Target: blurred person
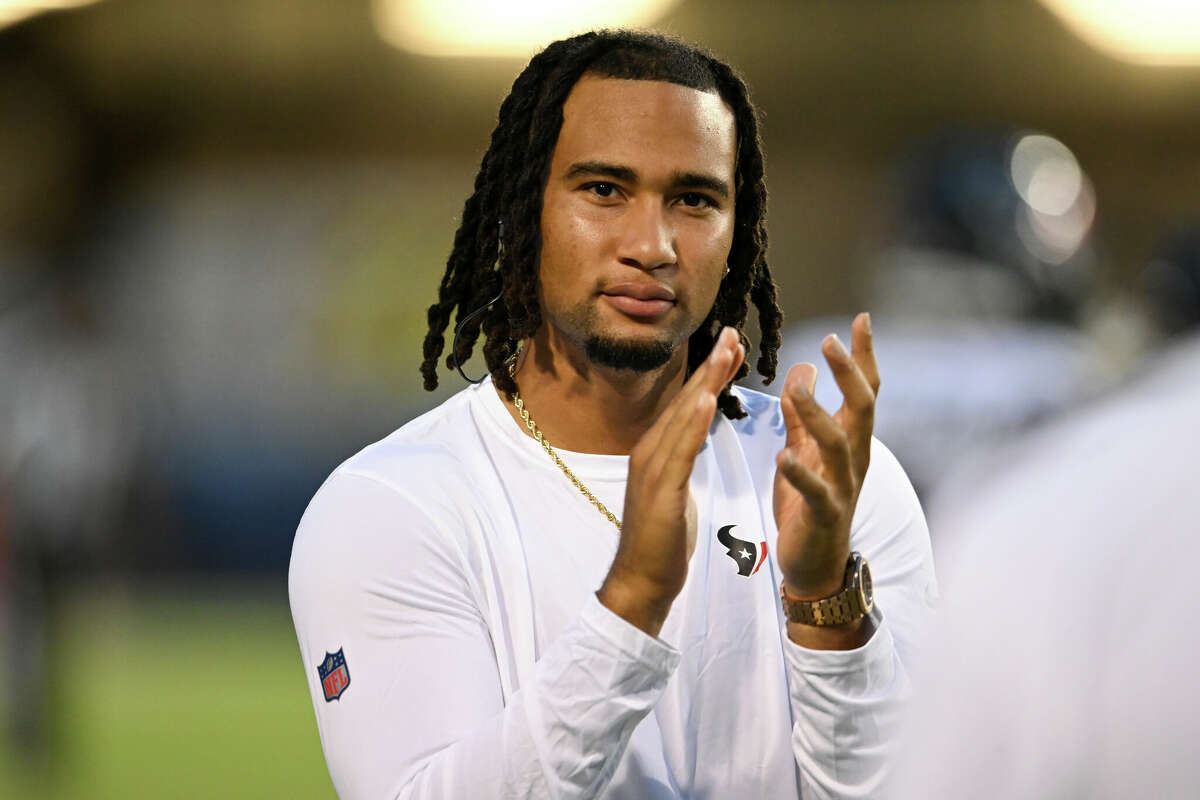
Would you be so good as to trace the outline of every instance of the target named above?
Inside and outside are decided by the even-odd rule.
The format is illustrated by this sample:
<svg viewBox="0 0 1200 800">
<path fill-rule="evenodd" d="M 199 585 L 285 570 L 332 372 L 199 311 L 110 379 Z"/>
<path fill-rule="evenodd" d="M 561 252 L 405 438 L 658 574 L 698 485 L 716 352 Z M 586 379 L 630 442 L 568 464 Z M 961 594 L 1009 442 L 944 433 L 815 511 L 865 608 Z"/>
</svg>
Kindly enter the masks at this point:
<svg viewBox="0 0 1200 800">
<path fill-rule="evenodd" d="M 1153 325 L 1163 339 L 1170 339 L 1192 333 L 1200 326 L 1200 220 L 1187 225 L 1180 225 L 1168 233 L 1156 247 L 1149 262 L 1140 277 L 1140 287 Z"/>
<path fill-rule="evenodd" d="M 81 275 L 58 275 L 53 286 L 21 312 L 16 332 L 21 342 L 5 355 L 5 386 L 0 404 L 0 480 L 5 498 L 3 511 L 8 562 L 3 594 L 8 616 L 6 651 L 8 666 L 7 681 L 13 742 L 23 748 L 52 755 L 55 745 L 55 675 L 60 665 L 55 651 L 60 607 L 70 581 L 90 572 L 93 565 L 105 559 L 124 515 L 139 435 L 139 423 L 131 394 L 135 382 L 124 355 L 102 335 L 91 290 Z"/>
<path fill-rule="evenodd" d="M 1178 341 L 1125 389 L 1011 445 L 959 480 L 930 510 L 932 524 L 955 532 L 953 546 L 938 550 L 947 602 L 921 660 L 911 721 L 890 798 L 1191 798 L 1200 786 L 1200 763 L 1193 757 L 1200 730 L 1200 645 L 1188 629 L 1200 603 L 1192 572 L 1200 552 L 1200 516 L 1196 501 L 1194 454 L 1200 443 L 1200 337 L 1194 332 Z"/>
<path fill-rule="evenodd" d="M 872 261 L 867 293 L 884 363 L 890 364 L 886 403 L 880 406 L 875 431 L 901 459 L 922 498 L 932 497 L 944 477 L 978 453 L 1063 412 L 1106 389 L 1122 371 L 1120 365 L 1086 330 L 1085 322 L 1099 297 L 1089 234 L 1094 199 L 1085 176 L 1063 145 L 1037 133 L 1003 131 L 952 131 L 932 136 L 906 154 L 897 171 L 895 194 L 890 203 L 891 241 Z M 840 328 L 840 320 L 821 318 L 804 321 L 788 330 L 784 360 L 813 360 L 813 337 Z M 1044 204 L 1040 194 L 1017 190 L 1021 162 L 1034 162 L 1024 172 L 1042 172 L 1041 194 L 1076 192 L 1073 203 L 1054 197 L 1062 214 L 1048 217 L 1027 200 Z M 834 384 L 822 381 L 817 384 L 817 399 L 828 408 L 839 402 Z M 1060 188 L 1051 182 L 1064 173 L 1076 180 Z M 1031 140 L 1035 150 L 1021 158 L 1017 149 Z"/>
<path fill-rule="evenodd" d="M 325 757 L 342 797 L 871 797 L 878 790 L 914 640 L 937 590 L 924 517 L 901 466 L 871 434 L 878 377 L 868 316 L 855 318 L 850 349 L 828 336 L 821 351 L 846 401 L 831 417 L 810 396 L 816 367 L 802 363 L 788 371 L 782 401 L 730 385 L 747 374 L 745 319 L 753 302 L 763 331 L 757 371 L 774 378 L 781 317 L 765 255 L 765 192 L 755 110 L 733 69 L 695 48 L 658 35 L 602 31 L 555 42 L 531 60 L 504 101 L 430 316 L 421 371 L 433 390 L 452 312 L 458 321 L 446 365 L 462 370 L 482 332 L 488 376 L 341 465 L 317 492 L 298 529 L 288 578 L 292 609 Z"/>
<path fill-rule="evenodd" d="M 58 629 L 65 592 L 71 581 L 105 560 L 123 516 L 140 430 L 135 395 L 137 385 L 130 363 L 105 328 L 92 250 L 98 234 L 99 214 L 111 182 L 105 129 L 70 72 L 18 30 L 0 34 L 0 118 L 21 122 L 0 127 L 0 227 L 0 549 L 0 599 L 3 697 L 8 740 L 26 756 L 19 763 L 36 767 L 57 758 L 62 719 L 56 680 L 62 667 Z"/>
</svg>

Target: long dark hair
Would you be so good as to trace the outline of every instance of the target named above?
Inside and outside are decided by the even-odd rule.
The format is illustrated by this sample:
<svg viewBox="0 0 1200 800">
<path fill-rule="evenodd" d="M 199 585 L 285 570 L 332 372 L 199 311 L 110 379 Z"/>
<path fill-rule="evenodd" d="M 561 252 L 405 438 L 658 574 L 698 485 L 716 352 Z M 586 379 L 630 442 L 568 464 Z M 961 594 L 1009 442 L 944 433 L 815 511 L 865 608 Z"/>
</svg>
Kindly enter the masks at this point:
<svg viewBox="0 0 1200 800">
<path fill-rule="evenodd" d="M 775 377 L 782 316 L 765 256 L 767 244 L 764 164 L 756 114 L 745 85 L 732 68 L 698 48 L 662 35 L 630 31 L 597 31 L 554 42 L 534 57 L 515 80 L 499 111 L 498 121 L 463 212 L 436 301 L 429 309 L 421 370 L 426 390 L 437 388 L 437 363 L 445 347 L 444 335 L 453 311 L 461 328 L 445 364 L 451 369 L 468 361 L 481 331 L 485 337 L 482 353 L 495 385 L 510 395 L 517 389 L 504 366 L 519 341 L 534 334 L 542 322 L 537 299 L 542 199 L 552 154 L 561 127 L 563 103 L 581 75 L 671 82 L 702 91 L 716 91 L 734 112 L 737 136 L 735 229 L 725 276 L 710 314 L 688 340 L 689 374 L 707 357 L 722 326 L 734 326 L 749 354 L 751 345 L 743 330 L 751 301 L 757 309 L 761 338 L 757 369 L 767 384 Z M 746 415 L 726 386 L 719 397 L 719 407 L 729 419 Z M 733 380 L 747 376 L 750 368 L 744 363 Z"/>
</svg>

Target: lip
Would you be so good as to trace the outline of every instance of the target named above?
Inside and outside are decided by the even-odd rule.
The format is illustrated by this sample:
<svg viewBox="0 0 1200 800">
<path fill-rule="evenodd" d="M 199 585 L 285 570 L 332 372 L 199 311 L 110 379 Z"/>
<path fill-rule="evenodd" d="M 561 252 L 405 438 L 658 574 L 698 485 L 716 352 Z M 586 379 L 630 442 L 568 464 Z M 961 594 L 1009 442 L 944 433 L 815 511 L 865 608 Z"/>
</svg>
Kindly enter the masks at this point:
<svg viewBox="0 0 1200 800">
<path fill-rule="evenodd" d="M 658 283 L 627 282 L 608 286 L 601 293 L 610 296 L 619 296 L 628 297 L 639 300 L 662 300 L 674 302 L 675 298 L 674 292 L 668 286 Z"/>
<path fill-rule="evenodd" d="M 658 318 L 666 314 L 675 304 L 675 293 L 663 283 L 627 282 L 604 287 L 602 294 L 608 302 L 618 310 L 631 317 L 646 319 Z"/>
</svg>

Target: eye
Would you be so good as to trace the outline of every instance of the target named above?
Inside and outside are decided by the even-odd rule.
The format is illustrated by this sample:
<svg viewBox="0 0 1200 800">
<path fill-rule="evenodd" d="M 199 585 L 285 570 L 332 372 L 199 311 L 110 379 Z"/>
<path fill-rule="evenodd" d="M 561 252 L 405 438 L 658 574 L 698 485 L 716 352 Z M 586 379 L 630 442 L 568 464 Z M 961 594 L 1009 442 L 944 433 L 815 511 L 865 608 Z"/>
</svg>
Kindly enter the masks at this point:
<svg viewBox="0 0 1200 800">
<path fill-rule="evenodd" d="M 692 208 L 708 208 L 716 206 L 711 198 L 703 194 L 695 192 L 689 192 L 680 196 L 680 202 L 685 206 Z"/>
<path fill-rule="evenodd" d="M 616 196 L 617 188 L 614 184 L 605 182 L 595 182 L 584 185 L 583 189 L 591 192 L 597 196 L 603 198 L 611 198 Z"/>
</svg>

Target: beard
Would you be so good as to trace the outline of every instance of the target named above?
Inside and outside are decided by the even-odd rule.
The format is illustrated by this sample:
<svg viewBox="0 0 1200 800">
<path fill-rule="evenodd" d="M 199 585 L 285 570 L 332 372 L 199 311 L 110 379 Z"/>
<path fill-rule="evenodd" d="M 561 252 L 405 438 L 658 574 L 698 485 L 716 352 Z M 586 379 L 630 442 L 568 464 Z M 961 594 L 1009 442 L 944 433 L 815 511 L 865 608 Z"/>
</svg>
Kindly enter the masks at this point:
<svg viewBox="0 0 1200 800">
<path fill-rule="evenodd" d="M 653 333 L 647 332 L 642 336 L 617 333 L 604 324 L 595 304 L 582 304 L 560 314 L 555 325 L 566 337 L 583 346 L 585 356 L 591 364 L 600 367 L 645 373 L 664 367 L 689 338 L 690 332 L 683 330 L 659 330 Z"/>
<path fill-rule="evenodd" d="M 676 348 L 672 342 L 659 340 L 640 341 L 634 340 L 620 340 L 599 335 L 592 335 L 585 340 L 585 351 L 588 358 L 593 364 L 614 369 L 623 369 L 638 372 L 648 372 L 662 367 L 668 363 Z"/>
</svg>

